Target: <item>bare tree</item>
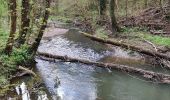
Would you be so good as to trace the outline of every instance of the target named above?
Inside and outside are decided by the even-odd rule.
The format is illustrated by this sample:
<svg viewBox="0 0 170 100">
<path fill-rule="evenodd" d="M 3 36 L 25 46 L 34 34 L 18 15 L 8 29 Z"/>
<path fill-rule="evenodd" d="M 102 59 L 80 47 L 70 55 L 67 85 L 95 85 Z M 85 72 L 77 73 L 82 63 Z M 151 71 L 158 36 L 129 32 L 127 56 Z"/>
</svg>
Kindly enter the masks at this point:
<svg viewBox="0 0 170 100">
<path fill-rule="evenodd" d="M 6 45 L 5 52 L 9 54 L 12 52 L 13 44 L 14 44 L 14 40 L 16 32 L 16 28 L 17 18 L 17 9 L 16 11 L 17 4 L 16 0 L 9 0 L 9 8 L 10 12 L 9 10 L 10 14 L 11 24 L 10 34 Z"/>
<path fill-rule="evenodd" d="M 107 0 L 99 0 L 99 10 L 100 16 L 104 17 L 103 16 L 106 14 L 106 6 Z"/>
<path fill-rule="evenodd" d="M 115 13 L 115 9 L 116 3 L 115 5 L 115 0 L 110 0 L 110 14 L 112 26 L 112 33 L 116 33 L 116 32 L 120 31 L 120 30 L 117 24 Z"/>
<path fill-rule="evenodd" d="M 148 0 L 144 0 L 145 9 L 146 8 L 148 7 Z"/>
</svg>

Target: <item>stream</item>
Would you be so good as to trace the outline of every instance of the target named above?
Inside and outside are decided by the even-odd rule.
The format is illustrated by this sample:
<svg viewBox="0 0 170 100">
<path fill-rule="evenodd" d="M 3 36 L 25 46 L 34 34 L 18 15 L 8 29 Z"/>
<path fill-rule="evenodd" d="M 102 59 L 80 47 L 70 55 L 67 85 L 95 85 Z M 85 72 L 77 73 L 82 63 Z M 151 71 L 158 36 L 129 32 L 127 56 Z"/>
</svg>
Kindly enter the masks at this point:
<svg viewBox="0 0 170 100">
<path fill-rule="evenodd" d="M 74 63 L 59 61 L 61 60 L 49 61 L 43 60 L 38 57 L 36 59 L 37 65 L 36 63 L 37 72 L 41 77 L 44 83 L 46 89 L 46 93 L 40 97 L 40 94 L 37 100 L 170 100 L 170 86 L 165 84 L 159 84 L 148 81 L 134 75 L 113 70 L 109 69 L 100 68 L 92 65 L 87 65 L 79 63 Z M 153 62 L 152 58 L 146 57 L 134 52 L 110 45 L 100 43 L 93 41 L 79 33 L 79 31 L 75 29 L 63 29 L 53 28 L 46 32 L 40 45 L 38 51 L 40 52 L 44 52 L 56 55 L 66 56 L 76 58 L 85 59 L 93 61 L 97 61 L 121 64 L 155 71 L 169 73 L 169 71 L 160 67 L 159 69 L 154 69 L 160 66 L 152 63 Z M 33 98 L 29 96 L 27 99 L 22 97 L 22 100 L 30 100 L 29 98 Z M 25 86 L 25 83 L 21 83 L 22 86 Z M 35 100 L 37 99 L 30 99 Z"/>
<path fill-rule="evenodd" d="M 37 67 L 38 71 L 42 77 L 46 86 L 51 94 L 53 100 L 170 100 L 170 87 L 167 85 L 152 83 L 146 81 L 141 78 L 135 77 L 126 73 L 124 73 L 108 69 L 99 68 L 94 66 L 90 66 L 79 63 L 72 63 L 59 61 L 53 62 L 45 61 L 37 58 Z M 149 69 L 153 69 L 156 65 L 154 67 L 151 63 L 151 58 L 145 58 L 139 54 L 134 52 L 127 51 L 122 49 L 121 48 L 103 44 L 93 41 L 86 37 L 82 35 L 75 29 L 71 29 L 64 34 L 54 35 L 49 38 L 43 39 L 39 48 L 39 52 L 46 52 L 55 55 L 62 55 L 62 56 L 66 55 L 70 57 L 85 59 L 96 61 L 109 62 L 113 62 L 121 64 L 128 65 L 135 67 L 144 67 Z"/>
</svg>

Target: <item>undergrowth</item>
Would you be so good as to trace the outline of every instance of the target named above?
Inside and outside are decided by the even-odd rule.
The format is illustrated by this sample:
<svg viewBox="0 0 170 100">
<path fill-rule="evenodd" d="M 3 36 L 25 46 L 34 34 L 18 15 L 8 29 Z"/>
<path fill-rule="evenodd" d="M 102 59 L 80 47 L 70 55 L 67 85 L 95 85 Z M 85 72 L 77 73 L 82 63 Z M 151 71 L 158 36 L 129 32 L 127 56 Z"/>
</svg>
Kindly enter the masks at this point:
<svg viewBox="0 0 170 100">
<path fill-rule="evenodd" d="M 33 61 L 32 60 L 32 56 L 28 54 L 30 53 L 27 52 L 28 48 L 28 46 L 22 46 L 22 47 L 18 49 L 16 48 L 13 49 L 13 51 L 10 56 L 5 54 L 6 53 L 1 52 L 0 55 L 1 66 L 0 69 L 0 86 L 6 82 L 3 81 L 11 76 L 9 75 L 13 75 L 12 73 L 16 71 L 18 66 L 20 65 L 23 66 L 21 65 L 25 66 L 29 64 L 29 62 Z"/>
<path fill-rule="evenodd" d="M 24 45 L 20 47 L 22 48 L 16 49 L 18 48 L 13 48 L 13 51 L 10 56 L 5 54 L 3 50 L 4 50 L 6 43 L 9 34 L 8 29 L 6 29 L 2 27 L 0 29 L 0 87 L 4 85 L 8 84 L 9 80 L 7 79 L 11 76 L 9 75 L 13 75 L 13 71 L 14 73 L 17 69 L 18 65 L 24 65 L 24 66 L 28 64 L 28 62 L 32 60 L 31 54 L 30 56 L 27 51 L 28 50 L 28 46 Z"/>
<path fill-rule="evenodd" d="M 159 35 L 160 36 L 151 34 L 147 31 L 147 28 L 143 28 L 135 27 L 131 28 L 125 27 L 123 29 L 122 27 L 123 35 L 131 36 L 132 37 L 136 37 L 136 39 L 139 38 L 139 39 L 151 41 L 153 43 L 157 45 L 167 46 L 170 47 L 170 38 L 168 37 L 163 36 Z"/>
</svg>

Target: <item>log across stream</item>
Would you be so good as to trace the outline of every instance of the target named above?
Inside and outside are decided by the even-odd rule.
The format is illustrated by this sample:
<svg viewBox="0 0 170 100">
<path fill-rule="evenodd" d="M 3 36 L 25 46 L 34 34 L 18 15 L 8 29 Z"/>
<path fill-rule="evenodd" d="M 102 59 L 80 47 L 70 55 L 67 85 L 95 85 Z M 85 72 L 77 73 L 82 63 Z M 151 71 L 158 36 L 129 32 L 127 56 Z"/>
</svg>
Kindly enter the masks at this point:
<svg viewBox="0 0 170 100">
<path fill-rule="evenodd" d="M 37 54 L 40 56 L 50 58 L 58 59 L 68 62 L 77 62 L 89 65 L 93 65 L 99 67 L 113 69 L 119 70 L 123 72 L 131 73 L 135 73 L 138 74 L 147 79 L 149 79 L 158 83 L 165 83 L 170 84 L 170 75 L 160 73 L 156 73 L 154 72 L 141 69 L 127 66 L 123 65 L 116 64 L 110 63 L 95 62 L 93 61 L 88 60 L 80 59 L 73 58 L 66 56 L 53 55 L 48 53 L 38 52 Z M 54 60 L 47 59 L 47 60 L 52 61 Z"/>
<path fill-rule="evenodd" d="M 128 49 L 142 53 L 150 56 L 157 57 L 165 59 L 170 60 L 170 56 L 164 53 L 161 53 L 151 50 L 144 49 L 136 46 L 131 45 L 124 43 L 118 42 L 120 41 L 115 41 L 108 39 L 104 39 L 90 35 L 90 34 L 82 32 L 79 33 L 81 33 L 89 38 L 91 38 L 93 40 L 104 43 L 111 44 L 113 45 L 122 47 Z"/>
</svg>

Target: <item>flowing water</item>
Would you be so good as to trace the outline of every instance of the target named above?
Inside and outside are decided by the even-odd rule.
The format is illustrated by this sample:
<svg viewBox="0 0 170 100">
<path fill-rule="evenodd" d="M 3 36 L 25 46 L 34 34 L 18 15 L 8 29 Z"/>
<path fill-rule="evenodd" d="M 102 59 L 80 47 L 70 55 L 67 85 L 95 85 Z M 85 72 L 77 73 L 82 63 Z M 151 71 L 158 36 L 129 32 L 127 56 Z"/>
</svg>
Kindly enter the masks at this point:
<svg viewBox="0 0 170 100">
<path fill-rule="evenodd" d="M 126 73 L 116 71 L 108 69 L 99 68 L 92 65 L 86 65 L 79 63 L 75 63 L 65 62 L 57 60 L 55 62 L 51 62 L 40 59 L 37 58 L 37 69 L 43 80 L 53 100 L 170 100 L 170 85 L 151 83 L 146 81 L 139 77 L 135 77 Z M 109 45 L 102 44 L 91 40 L 82 35 L 76 30 L 70 30 L 64 34 L 55 35 L 49 38 L 44 38 L 41 43 L 39 50 L 41 52 L 46 52 L 55 55 L 59 55 L 91 60 L 91 61 L 95 61 L 112 62 L 121 64 L 128 65 L 135 67 L 144 67 L 150 69 L 154 68 L 154 65 L 150 64 L 151 61 L 150 58 L 146 58 L 134 52 L 124 50 L 118 47 L 114 47 Z"/>
</svg>

